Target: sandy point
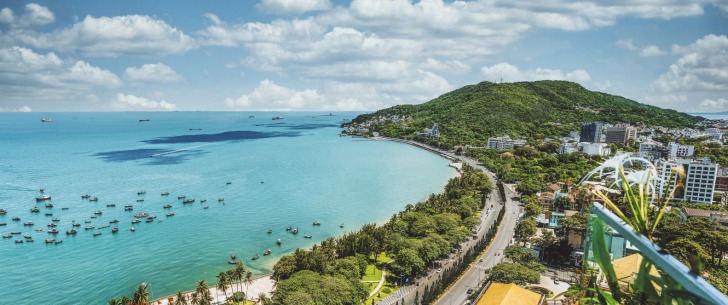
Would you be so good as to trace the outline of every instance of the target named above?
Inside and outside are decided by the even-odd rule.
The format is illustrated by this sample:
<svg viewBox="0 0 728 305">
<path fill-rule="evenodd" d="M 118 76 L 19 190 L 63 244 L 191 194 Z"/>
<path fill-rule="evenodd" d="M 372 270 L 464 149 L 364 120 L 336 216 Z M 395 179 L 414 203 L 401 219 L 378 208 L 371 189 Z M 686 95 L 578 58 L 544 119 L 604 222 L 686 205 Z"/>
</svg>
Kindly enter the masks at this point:
<svg viewBox="0 0 728 305">
<path fill-rule="evenodd" d="M 270 275 L 267 275 L 262 277 L 254 279 L 252 284 L 248 286 L 242 285 L 242 291 L 247 292 L 246 299 L 257 301 L 258 296 L 261 292 L 266 294 L 266 296 L 270 298 L 274 289 L 275 282 Z M 213 298 L 212 304 L 223 304 L 233 293 L 233 289 L 237 290 L 240 286 L 237 283 L 233 285 L 236 288 L 230 288 L 224 293 L 215 287 L 210 287 L 209 289 L 210 293 Z M 170 304 L 175 300 L 175 295 L 170 296 L 158 299 L 151 302 L 149 304 L 163 305 Z M 194 290 L 185 291 L 188 301 Z"/>
</svg>

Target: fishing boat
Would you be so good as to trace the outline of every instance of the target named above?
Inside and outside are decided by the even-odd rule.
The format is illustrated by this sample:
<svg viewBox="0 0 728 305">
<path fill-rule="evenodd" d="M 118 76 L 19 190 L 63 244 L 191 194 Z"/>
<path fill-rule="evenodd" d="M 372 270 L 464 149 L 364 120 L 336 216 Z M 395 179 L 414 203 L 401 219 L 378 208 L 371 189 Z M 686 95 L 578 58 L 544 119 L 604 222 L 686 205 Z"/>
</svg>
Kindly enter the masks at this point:
<svg viewBox="0 0 728 305">
<path fill-rule="evenodd" d="M 84 228 L 86 229 L 84 230 L 91 230 L 96 228 L 93 226 L 88 226 Z"/>
<path fill-rule="evenodd" d="M 343 228 L 344 226 L 343 222 L 341 225 L 340 223 L 340 228 Z"/>
<path fill-rule="evenodd" d="M 164 209 L 168 209 L 172 208 L 172 205 L 168 204 L 163 206 Z"/>
<path fill-rule="evenodd" d="M 100 210 L 98 210 L 93 213 L 96 215 L 101 215 L 102 213 L 102 211 Z"/>
<path fill-rule="evenodd" d="M 18 235 L 22 233 L 18 231 L 11 231 L 10 234 L 14 235 Z"/>
<path fill-rule="evenodd" d="M 102 232 L 96 232 L 92 235 L 95 237 L 98 236 L 102 234 Z"/>
<path fill-rule="evenodd" d="M 189 128 L 190 131 L 196 130 L 199 131 L 203 129 L 201 128 Z"/>
<path fill-rule="evenodd" d="M 300 229 L 296 228 L 292 231 L 292 234 L 296 235 L 297 233 L 298 235 L 299 230 Z"/>
<path fill-rule="evenodd" d="M 43 118 L 42 117 L 41 122 L 45 123 L 46 122 L 54 122 L 53 119 L 49 118 Z"/>
<path fill-rule="evenodd" d="M 136 220 L 132 220 L 131 223 L 132 224 L 140 223 L 142 221 L 138 219 L 134 219 Z"/>
<path fill-rule="evenodd" d="M 1 237 L 3 238 L 10 238 L 13 236 L 9 234 L 6 234 Z"/>
<path fill-rule="evenodd" d="M 147 218 L 146 221 L 148 223 L 155 221 L 153 220 L 155 219 Z"/>
<path fill-rule="evenodd" d="M 0 209 L 0 215 L 4 215 L 7 214 L 7 210 L 3 209 Z"/>
<path fill-rule="evenodd" d="M 130 230 L 131 232 L 135 232 L 135 228 L 133 227 L 131 227 Z"/>
<path fill-rule="evenodd" d="M 137 199 L 136 202 L 144 202 L 144 199 Z"/>
<path fill-rule="evenodd" d="M 202 203 L 206 202 L 206 199 L 202 199 L 201 198 L 200 203 Z"/>
<path fill-rule="evenodd" d="M 46 213 L 43 215 L 48 216 L 53 216 L 53 214 L 51 213 Z"/>
<path fill-rule="evenodd" d="M 266 232 L 269 234 L 272 234 L 272 229 L 270 229 Z"/>
<path fill-rule="evenodd" d="M 15 243 L 23 243 L 23 240 L 15 240 Z"/>
<path fill-rule="evenodd" d="M 0 226 L 5 226 L 8 224 L 6 223 L 0 223 Z"/>
<path fill-rule="evenodd" d="M 223 202 L 225 199 L 224 198 L 220 198 L 219 197 L 218 202 Z"/>
<path fill-rule="evenodd" d="M 42 232 L 45 230 L 42 228 L 36 228 L 35 231 L 38 232 Z"/>
<path fill-rule="evenodd" d="M 111 232 L 113 233 L 117 233 L 118 231 L 118 227 L 113 227 L 115 228 L 112 228 Z"/>
<path fill-rule="evenodd" d="M 45 203 L 45 207 L 48 208 L 53 208 L 53 204 L 51 203 Z"/>
<path fill-rule="evenodd" d="M 91 223 L 91 221 L 89 220 L 85 220 L 84 223 Z"/>
<path fill-rule="evenodd" d="M 55 222 L 57 222 L 61 220 L 58 218 L 53 218 L 52 221 Z"/>
<path fill-rule="evenodd" d="M 147 118 L 143 119 L 139 119 L 139 122 L 147 122 L 151 121 Z"/>
<path fill-rule="evenodd" d="M 286 228 L 286 231 L 291 231 L 292 230 L 292 226 L 290 226 Z"/>
<path fill-rule="evenodd" d="M 64 241 L 60 240 L 56 240 L 55 243 L 56 245 L 61 243 Z"/>
<path fill-rule="evenodd" d="M 22 220 L 18 217 L 13 217 L 12 220 L 15 221 L 19 221 Z"/>
<path fill-rule="evenodd" d="M 208 206 L 204 206 L 203 209 L 207 209 L 210 207 Z"/>
<path fill-rule="evenodd" d="M 256 260 L 259 259 L 259 254 L 256 254 L 253 258 L 252 256 L 252 260 Z"/>
<path fill-rule="evenodd" d="M 96 202 L 98 201 L 98 198 L 96 197 L 92 197 L 94 198 L 90 198 L 89 201 Z"/>
<path fill-rule="evenodd" d="M 73 223 L 72 226 L 74 227 L 78 227 L 82 225 L 79 223 Z"/>
<path fill-rule="evenodd" d="M 114 207 L 117 205 L 113 204 L 108 204 L 105 206 L 110 207 Z"/>
<path fill-rule="evenodd" d="M 66 207 L 62 207 L 61 210 L 67 210 L 70 208 Z"/>
<path fill-rule="evenodd" d="M 115 219 L 108 222 L 111 224 L 117 223 L 120 221 L 116 219 Z"/>
<path fill-rule="evenodd" d="M 85 194 L 80 197 L 83 199 L 89 199 L 90 197 L 90 195 L 89 194 Z"/>
<path fill-rule="evenodd" d="M 313 237 L 310 235 L 305 235 L 302 237 L 310 239 L 311 238 Z"/>
<path fill-rule="evenodd" d="M 284 118 L 280 116 L 275 116 L 277 117 L 273 117 L 272 120 L 281 120 Z"/>
<path fill-rule="evenodd" d="M 167 217 L 170 217 L 175 215 L 175 213 L 174 212 L 166 214 Z"/>
<path fill-rule="evenodd" d="M 57 224 L 53 223 L 49 223 L 47 226 L 52 228 L 57 226 Z"/>
<path fill-rule="evenodd" d="M 280 246 L 282 243 L 281 239 L 279 239 L 281 238 L 277 239 L 276 243 L 278 243 L 276 244 Z"/>
<path fill-rule="evenodd" d="M 169 194 L 169 192 L 165 192 L 161 193 L 161 196 L 168 196 Z"/>
<path fill-rule="evenodd" d="M 28 221 L 24 223 L 24 226 L 32 226 L 34 223 L 32 221 Z"/>
<path fill-rule="evenodd" d="M 313 226 L 319 226 L 322 224 L 318 221 L 314 221 L 316 222 L 313 222 Z"/>
<path fill-rule="evenodd" d="M 56 240 L 53 238 L 49 238 L 45 240 L 45 243 L 48 244 L 52 243 Z"/>
<path fill-rule="evenodd" d="M 146 194 L 146 191 L 144 190 L 140 190 L 142 191 L 138 191 L 137 194 L 139 195 Z"/>
<path fill-rule="evenodd" d="M 32 239 L 32 236 L 28 234 L 25 234 L 23 237 L 26 239 Z"/>
<path fill-rule="evenodd" d="M 57 234 L 58 232 L 58 230 L 54 228 L 47 231 L 49 234 Z"/>
<path fill-rule="evenodd" d="M 72 235 L 77 234 L 77 231 L 74 229 L 70 229 L 72 230 L 67 230 L 66 233 L 68 235 Z"/>
<path fill-rule="evenodd" d="M 264 256 L 270 255 L 272 253 L 271 249 L 269 249 L 264 252 Z"/>
<path fill-rule="evenodd" d="M 149 216 L 150 215 L 146 212 L 143 212 L 139 213 L 133 216 L 136 218 L 144 218 Z"/>
<path fill-rule="evenodd" d="M 248 119 L 249 118 L 255 118 L 255 116 L 253 115 L 249 115 Z"/>
<path fill-rule="evenodd" d="M 233 182 L 229 181 L 225 183 L 228 185 L 231 185 L 232 183 Z"/>
<path fill-rule="evenodd" d="M 40 211 L 39 208 L 35 207 L 33 208 L 31 208 L 30 211 L 32 213 L 38 213 Z"/>
<path fill-rule="evenodd" d="M 182 199 L 186 198 L 186 196 L 182 195 L 177 197 L 178 199 Z"/>
<path fill-rule="evenodd" d="M 195 202 L 195 199 L 193 198 L 189 198 L 191 199 L 187 199 L 183 201 L 183 204 L 187 204 Z"/>
</svg>

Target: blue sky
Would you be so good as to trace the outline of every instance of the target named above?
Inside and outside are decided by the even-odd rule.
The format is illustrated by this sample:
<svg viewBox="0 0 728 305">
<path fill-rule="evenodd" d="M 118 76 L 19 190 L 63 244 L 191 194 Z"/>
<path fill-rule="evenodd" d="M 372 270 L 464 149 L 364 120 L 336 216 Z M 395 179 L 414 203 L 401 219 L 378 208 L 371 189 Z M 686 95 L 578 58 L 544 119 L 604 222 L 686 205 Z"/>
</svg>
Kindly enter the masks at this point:
<svg viewBox="0 0 728 305">
<path fill-rule="evenodd" d="M 205 1 L 51 1 L 5 1 L 0 4 L 0 111 L 104 111 L 283 110 L 300 111 L 375 110 L 394 105 L 421 103 L 462 86 L 483 81 L 513 82 L 546 79 L 560 79 L 578 82 L 588 89 L 619 95 L 644 103 L 689 112 L 728 111 L 728 1 L 633 0 L 601 1 L 449 1 L 365 0 L 347 1 L 313 0 Z"/>
</svg>

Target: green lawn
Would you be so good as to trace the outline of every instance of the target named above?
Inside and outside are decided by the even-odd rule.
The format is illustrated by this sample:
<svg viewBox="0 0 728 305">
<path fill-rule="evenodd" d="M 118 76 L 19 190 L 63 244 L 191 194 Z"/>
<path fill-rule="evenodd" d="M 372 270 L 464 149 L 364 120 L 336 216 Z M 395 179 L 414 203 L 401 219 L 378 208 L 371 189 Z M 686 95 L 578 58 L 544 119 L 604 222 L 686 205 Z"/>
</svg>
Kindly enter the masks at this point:
<svg viewBox="0 0 728 305">
<path fill-rule="evenodd" d="M 392 286 L 393 285 L 389 283 L 385 283 L 380 290 L 379 293 L 374 295 L 373 297 L 366 300 L 361 304 L 364 305 L 370 305 L 373 303 L 372 300 L 376 303 L 380 300 L 385 298 L 396 291 L 400 288 Z M 365 285 L 368 284 L 375 284 L 371 286 L 366 286 L 368 289 L 370 291 L 376 287 L 376 283 L 364 283 Z M 388 293 L 384 292 L 385 288 L 387 288 L 391 291 Z"/>
<path fill-rule="evenodd" d="M 366 269 L 366 273 L 362 278 L 361 280 L 368 281 L 378 281 L 380 280 L 382 275 L 382 271 L 372 264 L 369 264 Z"/>
</svg>

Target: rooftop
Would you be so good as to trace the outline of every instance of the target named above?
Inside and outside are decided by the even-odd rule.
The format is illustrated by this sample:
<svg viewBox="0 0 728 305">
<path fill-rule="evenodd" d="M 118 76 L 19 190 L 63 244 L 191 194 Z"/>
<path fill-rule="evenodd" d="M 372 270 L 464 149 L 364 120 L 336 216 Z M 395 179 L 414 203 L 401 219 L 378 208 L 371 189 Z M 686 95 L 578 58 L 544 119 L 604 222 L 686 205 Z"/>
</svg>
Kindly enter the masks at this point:
<svg viewBox="0 0 728 305">
<path fill-rule="evenodd" d="M 540 304 L 542 295 L 517 286 L 516 284 L 501 284 L 503 283 L 492 282 L 487 290 L 476 304 L 477 305 L 536 305 Z"/>
</svg>

